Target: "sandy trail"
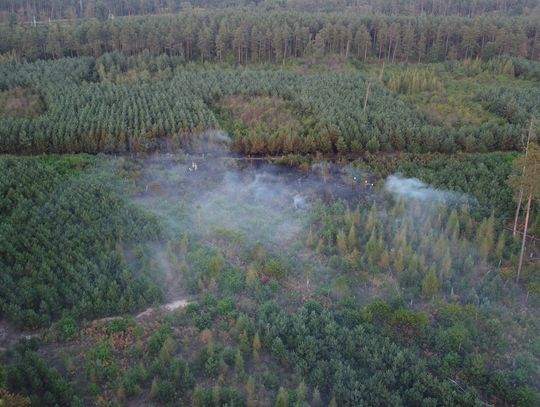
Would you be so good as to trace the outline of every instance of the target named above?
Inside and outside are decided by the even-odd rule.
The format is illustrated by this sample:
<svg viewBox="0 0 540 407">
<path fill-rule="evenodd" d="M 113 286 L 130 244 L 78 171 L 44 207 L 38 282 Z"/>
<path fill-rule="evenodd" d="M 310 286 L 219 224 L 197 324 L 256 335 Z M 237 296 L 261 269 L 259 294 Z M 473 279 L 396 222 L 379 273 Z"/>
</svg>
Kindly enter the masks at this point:
<svg viewBox="0 0 540 407">
<path fill-rule="evenodd" d="M 183 307 L 187 306 L 190 302 L 185 299 L 179 299 L 157 307 L 151 307 L 142 312 L 135 317 L 136 319 L 140 319 L 153 314 L 160 311 L 171 312 Z"/>
</svg>

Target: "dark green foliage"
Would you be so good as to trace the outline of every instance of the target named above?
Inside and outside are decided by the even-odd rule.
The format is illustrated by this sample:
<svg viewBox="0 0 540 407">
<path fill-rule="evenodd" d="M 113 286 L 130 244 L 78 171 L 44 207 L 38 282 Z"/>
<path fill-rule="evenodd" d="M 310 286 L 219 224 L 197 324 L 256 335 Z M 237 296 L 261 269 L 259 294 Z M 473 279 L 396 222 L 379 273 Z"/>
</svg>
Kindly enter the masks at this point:
<svg viewBox="0 0 540 407">
<path fill-rule="evenodd" d="M 233 299 L 231 298 L 226 298 L 218 302 L 217 307 L 217 314 L 223 317 L 230 317 L 235 318 L 237 313 L 235 309 L 235 304 Z"/>
<path fill-rule="evenodd" d="M 156 217 L 129 203 L 125 189 L 145 185 L 133 180 L 144 165 L 129 159 L 123 166 L 101 157 L 0 158 L 0 316 L 26 326 L 45 325 L 61 317 L 46 337 L 70 342 L 58 351 L 52 343 L 43 354 L 50 363 L 80 347 L 87 347 L 79 372 L 73 376 L 87 403 L 217 406 L 245 406 L 244 393 L 256 394 L 260 404 L 353 406 L 398 405 L 476 406 L 486 402 L 502 405 L 537 406 L 539 342 L 534 314 L 540 291 L 532 262 L 523 288 L 510 282 L 515 247 L 510 236 L 498 246 L 505 218 L 513 214 L 511 194 L 505 183 L 515 153 L 485 151 L 520 150 L 529 115 L 538 113 L 537 88 L 523 79 L 538 81 L 538 61 L 493 56 L 506 53 L 538 60 L 538 21 L 534 18 L 373 17 L 351 13 L 315 14 L 251 10 L 182 12 L 179 16 L 90 21 L 42 27 L 0 26 L 0 52 L 16 50 L 2 59 L 47 57 L 55 61 L 0 64 L 0 91 L 10 94 L 22 89 L 44 102 L 43 110 L 0 118 L 0 152 L 29 153 L 80 151 L 134 153 L 182 148 L 194 151 L 213 136 L 205 130 L 223 127 L 231 132 L 233 150 L 250 154 L 292 154 L 281 161 L 309 167 L 311 154 L 372 159 L 387 173 L 399 172 L 456 193 L 449 204 L 397 200 L 388 194 L 362 191 L 358 208 L 345 201 L 318 202 L 305 209 L 310 234 L 270 249 L 249 238 L 249 232 L 209 227 L 210 243 L 202 231 L 191 230 L 188 198 L 182 196 L 174 215 L 183 214 L 166 249 L 171 262 L 170 289 L 189 293 L 190 305 L 163 316 L 165 309 L 138 320 L 136 335 L 131 320 L 119 319 L 79 332 L 80 319 L 131 312 L 161 299 L 151 251 L 167 236 Z M 477 57 L 477 62 L 444 65 L 445 74 L 472 76 L 490 71 L 504 84 L 481 91 L 476 99 L 489 113 L 475 124 L 444 126 L 377 82 L 346 61 L 362 59 L 415 62 Z M 31 395 L 35 405 L 79 406 L 72 389 L 29 346 L 6 354 L 7 386 L 12 392 Z M 421 94 L 441 90 L 438 76 L 420 65 L 389 83 L 397 92 Z M 85 11 L 102 19 L 128 6 L 143 14 L 179 4 L 111 3 L 105 0 Z M 173 186 L 182 192 L 181 175 L 150 186 L 157 196 Z M 382 0 L 369 6 L 390 15 L 408 4 Z M 241 65 L 265 62 L 294 65 L 294 69 L 230 67 L 235 62 Z M 501 8 L 488 0 L 469 7 L 468 15 Z M 447 12 L 461 14 L 465 3 L 448 5 Z M 425 13 L 439 14 L 434 3 L 425 0 Z M 290 0 L 278 7 L 303 8 L 302 2 Z M 367 107 L 362 109 L 369 77 L 372 82 Z M 312 61 L 334 58 L 328 66 L 311 66 Z M 500 13 L 528 4 L 519 0 Z M 261 108 L 265 120 L 249 120 Z M 228 108 L 243 120 L 225 117 Z M 73 354 L 64 367 L 72 374 Z M 156 197 L 157 208 L 169 204 Z M 225 62 L 216 68 L 207 61 Z"/>
<path fill-rule="evenodd" d="M 148 346 L 149 354 L 156 357 L 167 338 L 168 338 L 171 332 L 170 325 L 164 324 L 150 337 Z"/>
<path fill-rule="evenodd" d="M 123 318 L 118 318 L 120 319 L 115 319 L 111 321 L 106 330 L 107 334 L 112 334 L 126 331 L 129 325 L 129 321 Z"/>
<path fill-rule="evenodd" d="M 197 387 L 194 392 L 192 398 L 194 401 L 192 406 L 199 407 L 216 407 L 214 406 L 223 407 L 244 407 L 246 404 L 245 398 L 241 392 L 234 388 L 227 387 L 219 388 L 217 394 L 219 400 L 215 400 L 216 394 L 213 390 L 200 387 Z"/>
<path fill-rule="evenodd" d="M 160 292 L 155 283 L 151 282 L 139 266 L 127 263 L 124 257 L 124 247 L 133 249 L 144 242 L 158 239 L 160 232 L 156 219 L 126 201 L 119 189 L 109 178 L 98 175 L 99 160 L 84 157 L 16 159 L 4 156 L 0 161 L 0 211 L 1 215 L 0 238 L 0 267 L 2 271 L 0 278 L 0 314 L 21 325 L 34 326 L 48 324 L 68 309 L 75 318 L 91 318 L 112 313 L 126 312 L 137 309 L 160 298 Z"/>
<path fill-rule="evenodd" d="M 522 407 L 530 407 L 537 406 L 540 401 L 540 397 L 537 392 L 533 389 L 529 387 L 518 387 L 513 393 L 513 397 L 515 401 L 517 406 Z"/>
<path fill-rule="evenodd" d="M 10 358 L 7 373 L 7 388 L 14 393 L 18 393 L 29 396 L 33 405 L 46 406 L 52 407 L 57 406 L 66 407 L 83 405 L 74 394 L 71 387 L 60 375 L 55 369 L 48 366 L 47 362 L 40 357 L 36 352 L 37 348 L 37 344 L 30 341 L 23 340 L 17 345 Z"/>
<path fill-rule="evenodd" d="M 238 390 L 234 388 L 227 387 L 220 389 L 220 406 L 234 406 L 243 407 L 246 405 L 244 395 Z"/>
<path fill-rule="evenodd" d="M 505 182 L 512 170 L 512 162 L 517 155 L 511 153 L 492 153 L 488 154 L 479 154 L 451 156 L 416 157 L 404 155 L 392 171 L 400 172 L 405 176 L 418 178 L 436 188 L 464 193 L 476 198 L 481 205 L 486 207 L 488 215 L 491 208 L 495 208 L 502 214 L 510 217 L 515 209 L 512 200 L 512 191 Z"/>
<path fill-rule="evenodd" d="M 218 243 L 211 246 L 194 234 L 182 245 L 178 237 L 169 251 L 180 262 L 186 262 L 180 276 L 194 294 L 188 307 L 157 318 L 146 316 L 136 322 L 141 331 L 134 335 L 132 319 L 115 319 L 95 328 L 108 338 L 87 336 L 88 326 L 76 336 L 77 320 L 65 315 L 53 328 L 58 337 L 72 338 L 65 351 L 93 341 L 82 363 L 85 383 L 76 382 L 88 405 L 98 396 L 122 405 L 147 400 L 160 405 L 242 406 L 250 403 L 245 398 L 248 377 L 253 378 L 250 389 L 260 402 L 297 404 L 350 406 L 399 405 L 477 406 L 481 400 L 495 400 L 502 405 L 533 405 L 538 401 L 535 385 L 538 376 L 536 347 L 532 339 L 536 326 L 522 329 L 529 317 L 514 318 L 509 310 L 514 298 L 510 290 L 517 290 L 498 269 L 484 272 L 495 260 L 505 267 L 513 251 L 510 244 L 499 259 L 494 248 L 501 223 L 492 217 L 474 216 L 459 198 L 448 205 L 411 200 L 402 202 L 381 191 L 374 200 L 367 196 L 357 208 L 345 201 L 315 202 L 304 215 L 313 238 L 324 240 L 324 249 L 317 250 L 317 242 L 306 247 L 304 235 L 282 252 L 248 241 L 235 241 L 233 256 Z M 470 184 L 487 190 L 485 199 L 496 190 L 488 188 L 489 169 L 504 167 L 509 154 L 455 156 L 461 165 L 452 165 L 440 156 L 400 161 L 406 172 L 458 189 L 453 172 L 462 169 Z M 100 157 L 35 159 L 63 181 L 73 182 L 93 175 L 108 186 L 110 192 L 122 196 L 122 188 L 98 172 Z M 295 298 L 297 290 L 285 288 L 294 283 L 308 295 Z M 422 292 L 426 276 L 431 276 L 435 283 Z M 310 286 L 304 285 L 304 270 L 309 267 Z M 237 265 L 228 261 L 239 253 L 242 259 Z M 254 270 L 251 283 L 245 283 L 250 267 Z M 306 261 L 302 263 L 293 252 L 298 251 Z M 509 336 L 509 330 L 525 333 Z M 375 295 L 379 300 L 366 304 Z M 101 215 L 91 219 L 101 223 Z"/>
<path fill-rule="evenodd" d="M 175 389 L 174 384 L 169 381 L 160 381 L 155 382 L 157 383 L 154 396 L 153 394 L 153 399 L 161 403 L 169 403 L 175 400 L 176 396 L 176 392 Z"/>
<path fill-rule="evenodd" d="M 216 378 L 219 372 L 221 356 L 220 355 L 220 350 L 215 350 L 213 346 L 207 346 L 202 348 L 198 354 L 195 364 L 197 370 L 205 376 L 211 378 Z"/>
<path fill-rule="evenodd" d="M 65 316 L 58 321 L 55 325 L 55 329 L 59 338 L 60 339 L 65 341 L 70 339 L 79 332 L 79 328 L 74 318 L 69 316 Z"/>
<path fill-rule="evenodd" d="M 337 322 L 333 313 L 323 309 L 317 304 L 307 304 L 290 317 L 274 307 L 270 307 L 260 316 L 259 323 L 265 341 L 271 340 L 274 345 L 278 341 L 282 342 L 292 364 L 300 369 L 310 386 L 317 387 L 328 403 L 332 393 L 335 397 L 338 405 L 386 405 L 390 404 L 421 405 L 429 402 L 443 405 L 468 404 L 467 399 L 474 405 L 475 394 L 469 393 L 461 394 L 448 383 L 438 379 L 428 372 L 425 365 L 414 351 L 402 348 L 376 333 L 367 326 L 358 325 L 349 328 Z"/>
<path fill-rule="evenodd" d="M 540 63 L 532 61 L 527 60 L 522 58 L 513 58 L 511 59 L 514 70 L 515 77 L 523 77 L 527 79 L 539 81 L 540 83 Z"/>
<path fill-rule="evenodd" d="M 113 348 L 110 342 L 103 342 L 91 348 L 86 353 L 86 362 L 85 369 L 87 378 L 94 383 L 109 383 L 115 380 L 119 375 L 119 368 L 114 360 Z"/>
<path fill-rule="evenodd" d="M 279 261 L 274 259 L 267 262 L 264 267 L 263 272 L 267 275 L 271 277 L 276 279 L 280 279 L 286 277 L 288 272 L 286 266 Z"/>
<path fill-rule="evenodd" d="M 135 367 L 131 367 L 127 370 L 123 376 L 120 381 L 120 385 L 123 387 L 126 397 L 131 397 L 140 393 L 142 384 L 147 380 L 147 373 L 143 366 L 137 366 Z"/>
<path fill-rule="evenodd" d="M 530 87 L 525 88 L 505 87 L 492 87 L 480 93 L 477 98 L 483 104 L 486 109 L 507 120 L 508 122 L 526 125 L 531 117 L 540 117 L 540 107 L 538 103 L 540 99 L 540 88 Z"/>
<path fill-rule="evenodd" d="M 186 392 L 193 388 L 195 381 L 193 377 L 189 367 L 182 359 L 174 358 L 171 362 L 167 372 L 169 379 L 173 382 L 176 389 L 181 392 Z"/>
<path fill-rule="evenodd" d="M 244 286 L 244 275 L 237 269 L 231 269 L 222 273 L 222 277 L 224 292 L 225 295 L 232 295 L 237 294 L 243 290 Z"/>
<path fill-rule="evenodd" d="M 376 203 L 371 208 L 360 206 L 355 210 L 358 214 L 357 238 L 344 248 L 345 253 L 340 253 L 337 242 L 341 230 L 349 230 L 352 220 L 350 212 L 341 201 L 329 207 L 322 205 L 316 207 L 312 214 L 312 228 L 321 238 L 330 243 L 323 254 L 332 268 L 338 268 L 349 273 L 360 267 L 366 268 L 373 273 L 384 272 L 394 270 L 403 287 L 408 287 L 416 293 L 407 293 L 413 297 L 420 292 L 414 290 L 420 286 L 421 278 L 433 273 L 432 267 L 437 267 L 439 273 L 435 277 L 443 282 L 448 278 L 452 279 L 452 285 L 457 275 L 452 274 L 452 270 L 464 270 L 466 257 L 470 254 L 475 261 L 479 261 L 477 250 L 468 244 L 458 244 L 459 240 L 467 241 L 471 236 L 466 235 L 465 222 L 475 224 L 467 208 L 459 213 L 454 209 L 431 203 L 426 204 L 416 201 L 399 201 L 395 202 Z M 455 227 L 447 228 L 447 223 L 455 224 L 456 217 L 458 222 Z M 452 252 L 463 260 L 451 258 Z M 457 281 L 465 284 L 461 275 Z M 349 279 L 348 285 L 354 284 L 354 279 Z M 420 210 L 424 215 L 419 218 Z M 494 244 L 490 239 L 490 247 Z"/>
</svg>

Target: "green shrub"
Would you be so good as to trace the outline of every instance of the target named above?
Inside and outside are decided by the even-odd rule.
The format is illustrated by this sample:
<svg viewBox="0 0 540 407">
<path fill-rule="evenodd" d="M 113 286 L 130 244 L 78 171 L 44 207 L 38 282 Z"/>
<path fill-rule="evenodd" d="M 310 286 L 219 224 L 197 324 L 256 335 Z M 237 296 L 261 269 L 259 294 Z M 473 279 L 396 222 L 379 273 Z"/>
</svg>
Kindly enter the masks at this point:
<svg viewBox="0 0 540 407">
<path fill-rule="evenodd" d="M 78 333 L 80 329 L 76 322 L 74 318 L 70 316 L 64 316 L 57 322 L 55 326 L 55 330 L 59 338 L 64 341 L 68 340 L 72 338 Z"/>
</svg>

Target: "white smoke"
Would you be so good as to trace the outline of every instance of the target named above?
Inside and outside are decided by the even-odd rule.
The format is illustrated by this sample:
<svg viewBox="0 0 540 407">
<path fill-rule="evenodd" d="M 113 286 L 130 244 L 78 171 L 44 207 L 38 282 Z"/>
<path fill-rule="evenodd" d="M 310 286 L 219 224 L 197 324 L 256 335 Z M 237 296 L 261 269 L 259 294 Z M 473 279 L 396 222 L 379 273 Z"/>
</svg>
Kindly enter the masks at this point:
<svg viewBox="0 0 540 407">
<path fill-rule="evenodd" d="M 264 170 L 258 171 L 254 174 L 248 170 L 244 173 L 237 171 L 228 170 L 215 188 L 208 189 L 195 200 L 195 206 L 200 209 L 201 219 L 207 229 L 214 227 L 240 231 L 251 241 L 259 241 L 263 240 L 280 241 L 292 239 L 300 232 L 307 216 L 294 212 L 301 204 L 294 199 L 298 194 L 297 189 L 279 176 Z M 301 203 L 305 205 L 305 201 Z"/>
<path fill-rule="evenodd" d="M 435 189 L 416 178 L 405 178 L 398 174 L 389 176 L 386 180 L 384 187 L 386 191 L 400 198 L 407 199 L 413 199 L 422 201 L 445 202 L 450 200 L 454 200 L 464 197 L 457 193 Z"/>
<path fill-rule="evenodd" d="M 306 206 L 306 198 L 303 196 L 299 194 L 296 194 L 293 199 L 293 204 L 295 209 L 299 210 L 300 209 L 304 209 Z"/>
<path fill-rule="evenodd" d="M 193 134 L 189 140 L 188 145 L 184 146 L 191 152 L 200 153 L 211 153 L 217 155 L 225 155 L 229 153 L 231 139 L 228 134 L 220 130 L 205 130 L 205 131 Z"/>
</svg>

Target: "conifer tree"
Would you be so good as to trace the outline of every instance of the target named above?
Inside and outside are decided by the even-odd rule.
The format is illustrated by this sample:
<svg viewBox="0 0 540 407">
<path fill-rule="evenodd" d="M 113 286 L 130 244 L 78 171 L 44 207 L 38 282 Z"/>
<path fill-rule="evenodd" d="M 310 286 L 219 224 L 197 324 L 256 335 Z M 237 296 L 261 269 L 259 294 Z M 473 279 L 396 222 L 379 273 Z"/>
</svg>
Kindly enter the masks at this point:
<svg viewBox="0 0 540 407">
<path fill-rule="evenodd" d="M 310 226 L 306 240 L 306 246 L 309 248 L 313 248 L 314 244 L 314 239 L 312 229 Z"/>
<path fill-rule="evenodd" d="M 313 390 L 312 396 L 311 399 L 311 406 L 314 407 L 320 407 L 322 406 L 322 402 L 321 398 L 320 393 L 317 387 L 316 386 Z"/>
<path fill-rule="evenodd" d="M 307 387 L 304 381 L 305 380 L 301 380 L 296 390 L 297 400 L 297 405 L 302 406 L 305 400 L 307 391 Z"/>
<path fill-rule="evenodd" d="M 235 355 L 235 369 L 238 375 L 243 375 L 244 373 L 244 360 L 241 352 L 240 349 L 237 349 L 237 351 Z"/>
<path fill-rule="evenodd" d="M 288 393 L 283 387 L 280 387 L 276 400 L 275 407 L 287 407 L 289 406 L 289 402 Z"/>
<path fill-rule="evenodd" d="M 261 344 L 259 336 L 259 335 L 258 331 L 254 336 L 252 345 L 253 349 L 252 353 L 254 361 L 259 361 L 260 356 Z"/>
<path fill-rule="evenodd" d="M 356 248 L 357 244 L 356 229 L 354 225 L 355 224 L 351 224 L 347 238 L 348 247 L 350 251 L 354 250 Z"/>
<path fill-rule="evenodd" d="M 438 278 L 434 269 L 431 269 L 428 273 L 424 278 L 422 282 L 422 294 L 426 297 L 433 297 L 438 293 L 440 285 Z"/>
<path fill-rule="evenodd" d="M 220 396 L 220 387 L 218 383 L 217 383 L 213 386 L 212 391 L 212 398 L 214 405 L 215 406 L 219 406 L 221 397 Z"/>
<path fill-rule="evenodd" d="M 338 251 L 341 256 L 346 256 L 347 252 L 348 252 L 347 247 L 347 239 L 342 229 L 340 229 L 337 234 L 336 241 Z"/>
<path fill-rule="evenodd" d="M 246 387 L 247 403 L 247 407 L 255 407 L 257 406 L 257 402 L 255 382 L 254 378 L 251 376 L 249 376 Z"/>
</svg>

